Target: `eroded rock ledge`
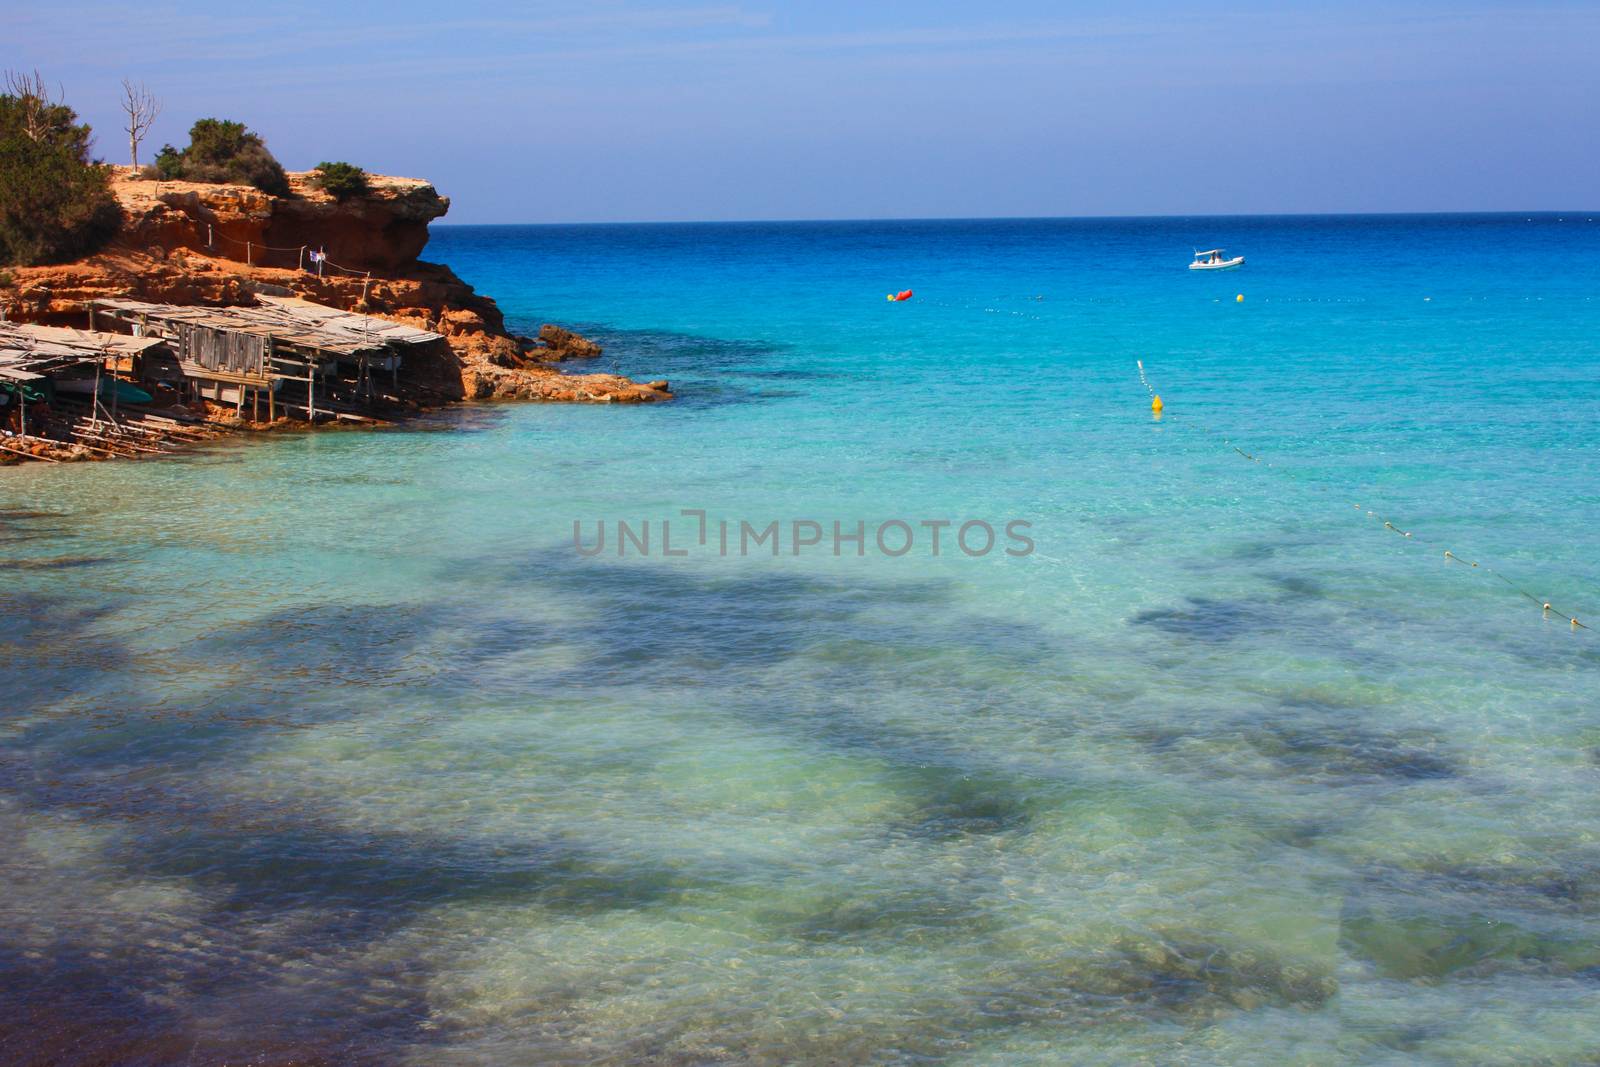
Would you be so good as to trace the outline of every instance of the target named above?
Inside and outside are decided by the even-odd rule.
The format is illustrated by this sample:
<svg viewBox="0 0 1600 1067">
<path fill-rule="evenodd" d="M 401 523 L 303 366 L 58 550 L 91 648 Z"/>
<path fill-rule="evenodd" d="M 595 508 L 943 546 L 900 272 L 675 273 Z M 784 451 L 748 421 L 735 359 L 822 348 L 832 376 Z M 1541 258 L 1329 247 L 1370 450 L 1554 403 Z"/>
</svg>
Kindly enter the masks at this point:
<svg viewBox="0 0 1600 1067">
<path fill-rule="evenodd" d="M 119 178 L 114 185 L 126 218 L 117 239 L 101 253 L 71 264 L 0 271 L 0 306 L 13 321 L 83 326 L 88 300 L 118 296 L 163 303 L 217 306 L 251 304 L 257 291 L 287 294 L 436 331 L 447 337 L 448 349 L 406 362 L 400 377 L 408 396 L 423 406 L 465 399 L 523 399 L 578 402 L 650 402 L 672 397 L 666 381 L 643 383 L 615 374 L 569 374 L 555 366 L 565 360 L 600 355 L 600 346 L 558 326 L 546 325 L 537 340 L 508 333 L 499 307 L 442 265 L 421 261 L 430 222 L 446 214 L 450 203 L 423 180 L 372 176 L 369 194 L 339 202 L 311 186 L 309 173 L 290 174 L 292 197 L 274 197 L 249 187 Z M 319 277 L 308 253 L 325 250 L 328 262 Z"/>
</svg>

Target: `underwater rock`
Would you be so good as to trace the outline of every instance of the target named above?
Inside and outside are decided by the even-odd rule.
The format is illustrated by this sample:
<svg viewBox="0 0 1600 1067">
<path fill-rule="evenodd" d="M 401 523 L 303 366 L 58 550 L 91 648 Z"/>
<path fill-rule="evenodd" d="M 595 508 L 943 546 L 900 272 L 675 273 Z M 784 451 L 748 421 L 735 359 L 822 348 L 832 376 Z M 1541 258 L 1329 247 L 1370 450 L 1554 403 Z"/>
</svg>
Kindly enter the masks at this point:
<svg viewBox="0 0 1600 1067">
<path fill-rule="evenodd" d="M 931 769 L 914 787 L 917 794 L 915 817 L 896 825 L 894 831 L 930 840 L 945 841 L 976 835 L 997 834 L 1026 829 L 1033 813 L 1033 806 L 1025 792 L 1025 782 L 996 775 L 973 775 L 954 772 L 945 768 Z"/>
<path fill-rule="evenodd" d="M 1456 760 L 1443 750 L 1446 740 L 1426 731 L 1408 730 L 1391 734 L 1362 728 L 1328 716 L 1287 721 L 1243 716 L 1231 719 L 1197 721 L 1191 724 L 1155 724 L 1129 728 L 1124 733 L 1158 756 L 1192 765 L 1200 762 L 1210 774 L 1259 776 L 1279 773 L 1290 779 L 1336 787 L 1384 782 L 1405 783 L 1452 778 L 1460 773 Z"/>
<path fill-rule="evenodd" d="M 777 914 L 763 916 L 767 922 L 787 920 L 796 937 L 805 942 L 832 943 L 880 940 L 899 947 L 948 938 L 954 930 L 970 936 L 973 932 L 994 925 L 982 909 L 971 899 L 924 885 L 901 892 L 846 897 L 801 915 L 791 917 Z"/>
<path fill-rule="evenodd" d="M 1211 642 L 1227 641 L 1249 632 L 1270 629 L 1270 620 L 1260 606 L 1250 602 L 1187 598 L 1187 606 L 1147 610 L 1136 615 L 1131 620 L 1134 625 L 1149 626 L 1171 634 Z"/>
<path fill-rule="evenodd" d="M 1389 735 L 1348 727 L 1307 726 L 1288 723 L 1272 723 L 1248 732 L 1244 740 L 1262 755 L 1273 760 L 1292 773 L 1319 779 L 1393 779 L 1417 781 L 1452 777 L 1457 773 L 1454 763 L 1431 748 L 1438 741 L 1413 735 Z"/>
<path fill-rule="evenodd" d="M 1437 915 L 1391 914 L 1365 906 L 1341 921 L 1340 943 L 1348 951 L 1372 964 L 1385 977 L 1408 980 L 1485 977 L 1505 970 L 1534 969 L 1544 972 L 1580 976 L 1600 967 L 1600 946 L 1591 941 L 1568 940 L 1538 933 L 1481 913 Z"/>
<path fill-rule="evenodd" d="M 1102 991 L 1151 1001 L 1171 1009 L 1189 1012 L 1213 1012 L 1224 1005 L 1248 1011 L 1263 1006 L 1319 1006 L 1337 993 L 1338 983 L 1330 972 L 1310 964 L 1286 961 L 1261 948 L 1244 945 L 1229 945 L 1182 935 L 1128 934 L 1113 940 L 1109 949 L 1115 964 L 1098 973 L 1110 982 Z"/>
</svg>

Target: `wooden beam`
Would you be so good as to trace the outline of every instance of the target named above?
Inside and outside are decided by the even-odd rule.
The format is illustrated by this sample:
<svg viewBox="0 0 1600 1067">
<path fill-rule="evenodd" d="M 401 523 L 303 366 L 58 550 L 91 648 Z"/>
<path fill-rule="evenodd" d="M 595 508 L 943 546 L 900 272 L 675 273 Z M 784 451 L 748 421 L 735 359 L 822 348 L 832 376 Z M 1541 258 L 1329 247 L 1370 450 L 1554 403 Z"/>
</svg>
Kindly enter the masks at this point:
<svg viewBox="0 0 1600 1067">
<path fill-rule="evenodd" d="M 19 449 L 6 444 L 0 444 L 0 449 L 19 455 L 31 460 L 55 463 L 62 462 L 54 457 L 38 455 L 23 449 Z M 24 435 L 21 440 L 28 440 Z M 52 442 L 59 445 L 59 442 Z"/>
</svg>

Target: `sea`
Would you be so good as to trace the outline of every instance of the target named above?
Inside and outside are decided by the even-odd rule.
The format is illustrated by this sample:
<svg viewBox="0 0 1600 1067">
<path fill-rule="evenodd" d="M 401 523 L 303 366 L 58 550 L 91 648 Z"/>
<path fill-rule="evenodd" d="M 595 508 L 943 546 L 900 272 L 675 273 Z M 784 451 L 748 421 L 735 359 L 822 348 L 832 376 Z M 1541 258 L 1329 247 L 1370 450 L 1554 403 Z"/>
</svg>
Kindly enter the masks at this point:
<svg viewBox="0 0 1600 1067">
<path fill-rule="evenodd" d="M 0 468 L 0 1061 L 17 1064 L 1579 1064 L 1600 1057 L 1600 257 L 1600 211 L 1534 214 L 436 227 L 426 254 L 497 300 L 514 330 L 556 321 L 605 345 L 583 368 L 671 381 L 670 404 L 462 405 L 385 431 L 258 435 L 155 461 Z M 1237 272 L 1187 271 L 1196 248 L 1246 256 Z"/>
</svg>

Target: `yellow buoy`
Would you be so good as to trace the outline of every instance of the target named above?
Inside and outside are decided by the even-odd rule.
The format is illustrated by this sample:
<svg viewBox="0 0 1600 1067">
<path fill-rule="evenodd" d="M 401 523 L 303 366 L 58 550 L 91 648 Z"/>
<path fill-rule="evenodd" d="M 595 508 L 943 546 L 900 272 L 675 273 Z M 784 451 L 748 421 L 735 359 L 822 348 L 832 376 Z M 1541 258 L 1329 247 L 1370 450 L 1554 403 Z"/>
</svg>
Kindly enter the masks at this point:
<svg viewBox="0 0 1600 1067">
<path fill-rule="evenodd" d="M 1155 412 L 1159 412 L 1163 410 L 1163 403 L 1160 397 L 1158 395 L 1152 397 L 1151 409 Z"/>
<path fill-rule="evenodd" d="M 1244 302 L 1244 295 L 1241 293 L 1236 296 L 1236 302 L 1240 303 Z"/>
<path fill-rule="evenodd" d="M 895 300 L 895 294 L 891 293 L 892 294 L 887 294 L 886 299 L 887 301 L 892 302 Z"/>
</svg>

